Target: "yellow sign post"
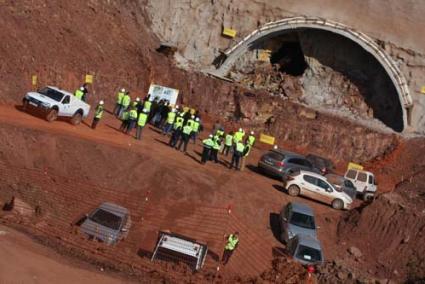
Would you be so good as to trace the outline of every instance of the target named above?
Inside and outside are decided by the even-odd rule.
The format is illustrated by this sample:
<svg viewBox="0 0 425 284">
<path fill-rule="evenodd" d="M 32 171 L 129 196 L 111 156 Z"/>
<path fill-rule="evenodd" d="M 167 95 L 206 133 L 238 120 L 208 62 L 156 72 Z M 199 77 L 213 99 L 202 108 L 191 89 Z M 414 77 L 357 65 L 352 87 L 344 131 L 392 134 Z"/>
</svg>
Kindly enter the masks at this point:
<svg viewBox="0 0 425 284">
<path fill-rule="evenodd" d="M 93 82 L 93 75 L 86 74 L 85 77 L 85 83 L 92 84 Z"/>
<path fill-rule="evenodd" d="M 274 137 L 261 133 L 260 136 L 260 142 L 265 143 L 270 145 L 274 145 L 275 141 L 275 137 Z"/>
<path fill-rule="evenodd" d="M 37 85 L 37 75 L 32 75 L 32 85 L 35 86 Z"/>
<path fill-rule="evenodd" d="M 422 86 L 420 92 L 423 94 L 425 94 L 425 86 Z"/>
</svg>

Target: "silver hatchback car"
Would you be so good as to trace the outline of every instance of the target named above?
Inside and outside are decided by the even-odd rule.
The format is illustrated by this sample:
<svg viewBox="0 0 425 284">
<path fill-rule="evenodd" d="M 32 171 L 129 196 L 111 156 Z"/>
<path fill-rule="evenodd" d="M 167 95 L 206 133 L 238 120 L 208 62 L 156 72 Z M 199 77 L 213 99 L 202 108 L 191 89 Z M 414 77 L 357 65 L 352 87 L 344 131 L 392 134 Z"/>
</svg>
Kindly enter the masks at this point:
<svg viewBox="0 0 425 284">
<path fill-rule="evenodd" d="M 104 242 L 109 245 L 117 243 L 120 240 L 126 237 L 131 226 L 131 221 L 128 209 L 112 203 L 107 202 L 102 204 L 85 217 L 86 218 L 80 227 L 80 231 L 90 237 Z"/>
<path fill-rule="evenodd" d="M 304 265 L 320 265 L 324 263 L 323 251 L 319 240 L 309 235 L 298 235 L 293 238 L 288 242 L 287 246 L 287 250 L 290 255 L 298 262 Z"/>
<path fill-rule="evenodd" d="M 279 219 L 280 219 L 281 233 L 281 241 L 286 243 L 297 235 L 309 235 L 316 239 L 317 235 L 316 228 L 314 213 L 312 209 L 308 205 L 301 203 L 295 202 L 291 202 L 282 208 Z"/>
</svg>

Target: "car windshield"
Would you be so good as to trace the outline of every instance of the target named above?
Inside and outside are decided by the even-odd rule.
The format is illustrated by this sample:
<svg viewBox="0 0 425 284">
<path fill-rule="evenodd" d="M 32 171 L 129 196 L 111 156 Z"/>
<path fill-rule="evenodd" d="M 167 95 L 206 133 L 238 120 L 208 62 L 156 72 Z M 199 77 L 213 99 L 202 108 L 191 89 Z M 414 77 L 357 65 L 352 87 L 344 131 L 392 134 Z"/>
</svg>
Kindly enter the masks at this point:
<svg viewBox="0 0 425 284">
<path fill-rule="evenodd" d="M 61 93 L 57 91 L 47 87 L 38 91 L 38 93 L 39 93 L 52 99 L 59 102 L 61 101 L 64 95 Z"/>
<path fill-rule="evenodd" d="M 116 215 L 102 209 L 99 209 L 89 218 L 93 221 L 99 224 L 115 230 L 118 230 L 120 227 L 122 218 Z"/>
<path fill-rule="evenodd" d="M 319 250 L 309 247 L 301 245 L 300 245 L 297 252 L 296 256 L 297 258 L 305 261 L 314 263 L 315 262 L 319 262 L 322 260 L 321 253 Z"/>
<path fill-rule="evenodd" d="M 311 229 L 315 229 L 315 225 L 314 218 L 313 216 L 303 214 L 295 212 L 293 212 L 291 217 L 290 224 L 292 224 L 301 227 Z"/>
</svg>

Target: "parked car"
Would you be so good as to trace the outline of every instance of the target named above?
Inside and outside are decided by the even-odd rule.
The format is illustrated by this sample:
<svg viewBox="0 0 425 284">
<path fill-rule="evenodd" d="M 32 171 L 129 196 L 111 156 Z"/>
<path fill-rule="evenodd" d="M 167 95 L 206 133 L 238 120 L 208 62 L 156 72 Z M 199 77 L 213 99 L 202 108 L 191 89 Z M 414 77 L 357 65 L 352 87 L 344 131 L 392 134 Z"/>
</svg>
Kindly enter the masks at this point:
<svg viewBox="0 0 425 284">
<path fill-rule="evenodd" d="M 81 225 L 79 230 L 90 237 L 104 242 L 109 245 L 117 243 L 120 240 L 126 237 L 131 226 L 131 220 L 129 215 L 129 211 L 125 208 L 115 204 L 107 202 L 103 203 L 89 214 Z"/>
<path fill-rule="evenodd" d="M 377 183 L 373 173 L 366 171 L 355 169 L 348 169 L 344 177 L 349 180 L 353 183 L 356 189 L 358 194 L 366 201 L 373 199 L 377 191 Z"/>
<path fill-rule="evenodd" d="M 278 149 L 273 149 L 268 152 L 261 157 L 258 163 L 258 168 L 265 173 L 271 175 L 275 176 L 282 177 L 290 173 L 302 169 L 302 170 L 319 171 L 313 167 L 313 166 L 304 156 L 291 152 Z"/>
<path fill-rule="evenodd" d="M 353 183 L 349 180 L 341 176 L 334 174 L 327 174 L 325 176 L 328 182 L 332 184 L 335 188 L 338 191 L 346 193 L 350 198 L 354 200 L 355 199 L 357 195 L 357 191 Z"/>
<path fill-rule="evenodd" d="M 318 239 L 310 235 L 304 235 L 300 234 L 291 239 L 288 243 L 286 249 L 289 254 L 297 261 L 304 265 L 320 265 L 324 263 L 324 259 L 323 252 L 320 242 Z"/>
<path fill-rule="evenodd" d="M 321 171 L 319 172 L 324 175 L 331 173 L 333 173 L 335 169 L 335 167 L 332 161 L 330 160 L 317 155 L 312 154 L 308 154 L 306 157 L 306 158 L 313 166 L 315 168 Z"/>
<path fill-rule="evenodd" d="M 316 200 L 320 201 L 324 203 L 329 204 L 335 209 L 349 209 L 353 201 L 346 193 L 336 190 L 334 186 L 329 183 L 325 177 L 319 174 L 312 172 L 302 170 L 286 176 L 283 180 L 283 185 L 285 189 L 287 189 L 289 195 L 294 196 L 302 195 L 310 198 Z"/>
<path fill-rule="evenodd" d="M 281 232 L 281 241 L 286 243 L 298 234 L 317 236 L 315 218 L 313 210 L 307 205 L 302 203 L 295 202 L 291 202 L 286 205 L 282 209 L 280 213 L 279 220 Z"/>
<path fill-rule="evenodd" d="M 90 105 L 87 104 L 68 92 L 55 87 L 48 86 L 35 92 L 28 92 L 23 99 L 23 108 L 25 111 L 31 108 L 35 108 L 44 112 L 46 120 L 50 122 L 55 120 L 59 117 L 66 117 L 71 118 L 71 124 L 77 125 L 81 123 L 82 119 L 88 116 L 90 109 Z"/>
</svg>

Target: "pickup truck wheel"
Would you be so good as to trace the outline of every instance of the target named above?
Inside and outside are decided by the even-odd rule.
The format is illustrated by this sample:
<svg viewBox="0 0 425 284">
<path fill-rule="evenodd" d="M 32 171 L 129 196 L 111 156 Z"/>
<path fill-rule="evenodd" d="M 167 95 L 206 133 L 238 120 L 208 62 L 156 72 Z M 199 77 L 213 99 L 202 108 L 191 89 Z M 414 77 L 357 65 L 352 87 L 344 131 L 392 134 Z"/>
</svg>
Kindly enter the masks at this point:
<svg viewBox="0 0 425 284">
<path fill-rule="evenodd" d="M 58 111 L 55 109 L 51 109 L 48 113 L 46 117 L 46 120 L 50 122 L 51 122 L 57 119 Z"/>
<path fill-rule="evenodd" d="M 76 125 L 80 124 L 82 120 L 82 116 L 80 112 L 76 112 L 71 119 L 71 124 Z"/>
<path fill-rule="evenodd" d="M 23 103 L 22 107 L 23 111 L 27 111 L 29 103 L 27 99 L 23 99 Z"/>
<path fill-rule="evenodd" d="M 370 193 L 365 193 L 363 196 L 363 200 L 367 202 L 369 202 L 373 201 L 374 195 Z"/>
<path fill-rule="evenodd" d="M 288 190 L 288 194 L 291 196 L 298 196 L 300 192 L 300 191 L 299 187 L 295 185 L 290 185 L 292 186 L 289 186 Z"/>
<path fill-rule="evenodd" d="M 343 201 L 339 199 L 335 199 L 334 201 L 333 199 L 332 206 L 333 208 L 339 210 L 341 210 L 342 209 L 344 205 Z"/>
</svg>

